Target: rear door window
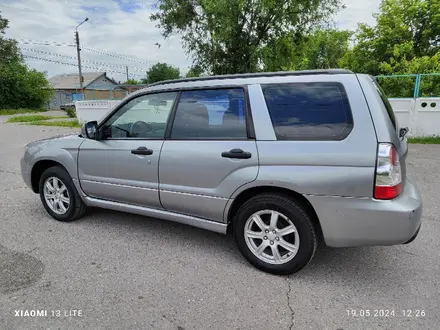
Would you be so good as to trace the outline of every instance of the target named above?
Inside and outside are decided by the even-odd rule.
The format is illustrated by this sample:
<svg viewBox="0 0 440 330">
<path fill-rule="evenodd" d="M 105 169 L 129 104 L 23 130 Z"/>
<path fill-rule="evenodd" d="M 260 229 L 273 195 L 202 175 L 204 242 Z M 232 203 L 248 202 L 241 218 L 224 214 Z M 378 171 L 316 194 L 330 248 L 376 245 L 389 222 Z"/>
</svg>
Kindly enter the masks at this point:
<svg viewBox="0 0 440 330">
<path fill-rule="evenodd" d="M 262 88 L 264 96 L 272 122 L 276 136 L 278 140 L 342 140 L 346 138 L 353 128 L 353 120 L 349 102 L 345 89 L 341 83 L 333 82 L 322 82 L 318 83 L 296 83 L 263 85 Z"/>
<path fill-rule="evenodd" d="M 224 139 L 228 139 L 247 140 L 247 129 L 244 104 L 244 90 L 240 88 L 222 89 L 214 89 L 187 91 L 182 92 L 177 108 L 171 134 L 171 139 L 182 140 L 203 139 L 201 140 Z"/>
</svg>

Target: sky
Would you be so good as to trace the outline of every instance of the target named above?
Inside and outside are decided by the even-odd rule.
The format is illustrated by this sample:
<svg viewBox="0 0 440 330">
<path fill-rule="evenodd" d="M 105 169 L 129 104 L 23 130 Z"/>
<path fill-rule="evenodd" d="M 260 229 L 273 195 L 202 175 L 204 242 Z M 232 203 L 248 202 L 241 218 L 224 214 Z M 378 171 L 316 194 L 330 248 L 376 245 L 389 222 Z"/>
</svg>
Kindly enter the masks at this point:
<svg viewBox="0 0 440 330">
<path fill-rule="evenodd" d="M 46 72 L 48 77 L 58 74 L 77 72 L 76 48 L 73 47 L 75 27 L 86 18 L 90 19 L 78 28 L 80 37 L 83 72 L 101 71 L 118 81 L 126 81 L 126 66 L 128 66 L 129 78 L 140 79 L 151 65 L 158 62 L 164 62 L 180 68 L 184 74 L 192 63 L 182 48 L 179 36 L 172 36 L 166 40 L 161 36 L 161 32 L 149 18 L 150 14 L 156 12 L 156 0 L 0 0 L 0 11 L 2 16 L 8 19 L 10 28 L 6 32 L 6 37 L 17 39 L 23 55 L 27 56 L 26 61 L 30 67 Z M 358 0 L 344 0 L 345 8 L 334 17 L 337 27 L 343 29 L 355 29 L 358 23 L 374 24 L 373 13 L 378 11 L 381 0 L 362 1 Z M 43 59 L 67 63 L 63 64 L 41 60 Z"/>
</svg>

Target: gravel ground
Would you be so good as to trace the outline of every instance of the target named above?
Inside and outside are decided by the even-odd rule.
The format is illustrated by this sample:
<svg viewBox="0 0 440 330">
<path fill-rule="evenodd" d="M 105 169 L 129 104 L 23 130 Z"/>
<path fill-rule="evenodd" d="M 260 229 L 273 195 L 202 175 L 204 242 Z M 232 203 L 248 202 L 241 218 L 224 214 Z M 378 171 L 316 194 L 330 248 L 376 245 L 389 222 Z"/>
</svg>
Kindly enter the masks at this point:
<svg viewBox="0 0 440 330">
<path fill-rule="evenodd" d="M 408 163 L 408 175 L 421 188 L 424 201 L 423 225 L 419 236 L 413 243 L 403 246 L 342 249 L 320 248 L 311 264 L 295 275 L 288 277 L 277 277 L 257 271 L 242 258 L 230 237 L 160 220 L 102 210 L 92 210 L 85 218 L 73 223 L 58 223 L 47 215 L 38 197 L 25 186 L 19 173 L 19 160 L 26 142 L 75 130 L 52 127 L 23 126 L 1 123 L 6 117 L 0 117 L 0 260 L 0 329 L 7 329 L 289 329 L 436 329 L 440 323 L 440 261 L 439 257 L 440 243 L 439 205 L 436 198 L 440 195 L 440 146 L 411 145 Z M 38 310 L 43 316 L 15 316 L 32 310 Z M 375 315 L 375 310 L 389 310 L 388 316 Z M 348 316 L 350 308 L 365 316 Z"/>
</svg>

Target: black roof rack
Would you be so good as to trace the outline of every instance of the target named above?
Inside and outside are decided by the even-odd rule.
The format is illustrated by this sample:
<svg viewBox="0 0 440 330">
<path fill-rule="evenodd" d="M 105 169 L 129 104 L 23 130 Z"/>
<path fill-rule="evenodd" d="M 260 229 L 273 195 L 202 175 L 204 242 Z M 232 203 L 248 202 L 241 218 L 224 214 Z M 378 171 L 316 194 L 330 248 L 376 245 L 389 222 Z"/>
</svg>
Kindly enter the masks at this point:
<svg viewBox="0 0 440 330">
<path fill-rule="evenodd" d="M 344 74 L 355 74 L 352 71 L 344 69 L 329 69 L 323 70 L 319 69 L 317 70 L 288 71 L 270 72 L 263 72 L 251 73 L 237 74 L 219 75 L 202 77 L 184 78 L 177 79 L 173 80 L 167 80 L 154 83 L 150 84 L 148 87 L 165 84 L 186 82 L 199 81 L 215 80 L 228 79 L 251 78 L 266 77 L 287 76 L 298 75 L 296 76 L 305 75 L 321 75 Z"/>
</svg>

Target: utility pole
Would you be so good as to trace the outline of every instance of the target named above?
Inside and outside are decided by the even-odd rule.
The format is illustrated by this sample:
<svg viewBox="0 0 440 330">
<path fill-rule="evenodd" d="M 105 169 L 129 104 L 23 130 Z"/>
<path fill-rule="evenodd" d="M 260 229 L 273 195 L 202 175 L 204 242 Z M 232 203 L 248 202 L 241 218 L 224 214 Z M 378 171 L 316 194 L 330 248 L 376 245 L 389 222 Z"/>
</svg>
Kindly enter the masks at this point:
<svg viewBox="0 0 440 330">
<path fill-rule="evenodd" d="M 76 25 L 75 36 L 75 40 L 77 51 L 78 66 L 79 76 L 80 93 L 82 96 L 83 92 L 83 79 L 82 72 L 81 61 L 80 50 L 81 52 L 80 43 L 78 29 L 78 27 L 87 21 L 88 21 L 88 18 L 86 18 L 86 19 L 77 26 Z"/>
<path fill-rule="evenodd" d="M 79 74 L 79 78 L 80 90 L 82 94 L 83 84 L 82 73 L 81 60 L 80 51 L 82 50 L 80 49 L 79 34 L 77 30 L 75 33 L 75 39 L 77 51 L 78 68 Z"/>
<path fill-rule="evenodd" d="M 126 76 L 127 80 L 126 81 L 130 80 L 129 79 L 129 69 L 127 65 L 126 67 Z"/>
</svg>

